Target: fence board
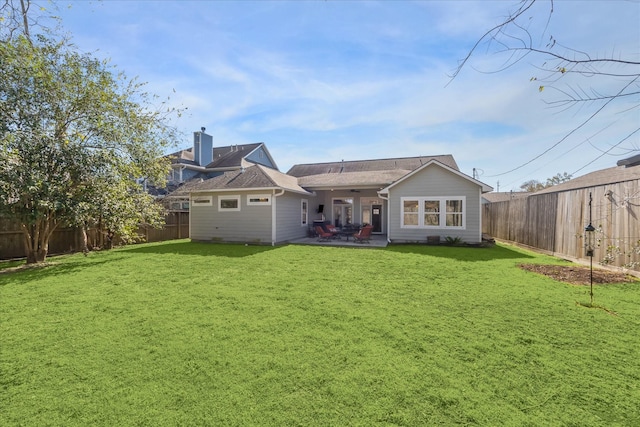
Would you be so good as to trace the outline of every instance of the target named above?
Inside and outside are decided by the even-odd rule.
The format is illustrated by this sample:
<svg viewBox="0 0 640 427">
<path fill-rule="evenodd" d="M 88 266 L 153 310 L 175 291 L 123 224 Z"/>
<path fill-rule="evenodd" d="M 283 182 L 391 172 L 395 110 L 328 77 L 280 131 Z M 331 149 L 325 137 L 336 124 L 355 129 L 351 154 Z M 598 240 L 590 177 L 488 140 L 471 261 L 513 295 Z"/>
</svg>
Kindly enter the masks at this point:
<svg viewBox="0 0 640 427">
<path fill-rule="evenodd" d="M 607 256 L 607 248 L 616 247 L 621 249 L 624 253 L 612 260 L 611 265 L 620 267 L 632 263 L 640 263 L 640 255 L 633 250 L 640 242 L 640 180 L 625 182 L 539 195 L 533 194 L 525 198 L 483 205 L 483 233 L 499 239 L 510 241 L 551 252 L 559 256 L 581 259 L 586 259 L 584 244 L 584 230 L 589 222 L 589 193 L 592 197 L 591 216 L 592 225 L 598 230 L 596 236 L 598 243 L 594 256 L 594 262 L 601 262 Z M 633 266 L 634 270 L 640 271 L 640 267 Z"/>
<path fill-rule="evenodd" d="M 185 238 L 189 238 L 189 212 L 174 212 L 168 213 L 165 219 L 166 225 L 161 229 L 156 229 L 141 227 L 138 232 L 145 237 L 147 242 L 153 242 Z M 0 259 L 7 259 L 24 258 L 26 254 L 24 240 L 19 224 L 5 219 L 0 219 Z M 81 230 L 77 228 L 61 228 L 54 231 L 49 243 L 49 255 L 82 251 L 82 241 Z M 89 240 L 95 242 L 97 238 L 96 230 L 88 230 Z"/>
</svg>

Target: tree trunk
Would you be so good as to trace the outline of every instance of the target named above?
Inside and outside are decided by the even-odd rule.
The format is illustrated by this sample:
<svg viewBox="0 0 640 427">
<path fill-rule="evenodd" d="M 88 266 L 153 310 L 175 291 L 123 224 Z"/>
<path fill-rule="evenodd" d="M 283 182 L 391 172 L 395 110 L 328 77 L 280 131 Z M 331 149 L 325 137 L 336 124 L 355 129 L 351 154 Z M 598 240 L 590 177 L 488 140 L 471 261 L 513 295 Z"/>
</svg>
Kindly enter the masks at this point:
<svg viewBox="0 0 640 427">
<path fill-rule="evenodd" d="M 81 241 L 82 251 L 85 256 L 87 255 L 89 251 L 88 244 L 88 239 L 87 234 L 86 225 L 83 223 L 81 227 L 82 243 Z"/>
<path fill-rule="evenodd" d="M 48 253 L 49 240 L 57 225 L 55 221 L 50 219 L 39 219 L 31 224 L 21 224 L 25 243 L 27 265 L 30 264 L 44 262 Z"/>
</svg>

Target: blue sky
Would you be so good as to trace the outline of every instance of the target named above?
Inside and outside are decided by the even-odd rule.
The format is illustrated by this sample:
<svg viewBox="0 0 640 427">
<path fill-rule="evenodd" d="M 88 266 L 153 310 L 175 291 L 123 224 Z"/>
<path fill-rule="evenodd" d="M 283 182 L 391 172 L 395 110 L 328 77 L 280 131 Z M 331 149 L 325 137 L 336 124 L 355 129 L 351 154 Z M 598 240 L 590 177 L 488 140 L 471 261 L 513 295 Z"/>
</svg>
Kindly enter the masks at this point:
<svg viewBox="0 0 640 427">
<path fill-rule="evenodd" d="M 146 90 L 169 100 L 175 107 L 188 108 L 185 115 L 173 123 L 185 134 L 178 148 L 190 147 L 193 132 L 205 126 L 217 145 L 265 142 L 282 172 L 299 163 L 444 154 L 453 154 L 462 172 L 471 175 L 476 167 L 480 180 L 502 191 L 517 190 L 525 180 L 542 180 L 562 172 L 581 174 L 608 167 L 640 150 L 640 132 L 620 142 L 640 126 L 639 96 L 614 102 L 591 122 L 554 147 L 549 149 L 594 112 L 601 104 L 585 104 L 564 110 L 546 105 L 560 93 L 549 87 L 541 92 L 531 77 L 541 75 L 542 58 L 530 57 L 497 74 L 506 57 L 483 46 L 453 82 L 449 76 L 482 34 L 505 17 L 517 1 L 66 1 L 57 2 L 62 24 L 80 50 L 106 59 L 130 76 L 147 83 Z M 640 60 L 640 1 L 571 1 L 555 0 L 554 13 L 546 33 L 541 34 L 549 4 L 541 1 L 531 25 L 536 39 L 543 47 L 551 33 L 561 44 L 596 55 Z M 556 88 L 592 90 L 591 81 L 569 81 L 568 76 Z M 624 81 L 617 78 L 597 85 L 596 90 L 619 90 Z"/>
</svg>

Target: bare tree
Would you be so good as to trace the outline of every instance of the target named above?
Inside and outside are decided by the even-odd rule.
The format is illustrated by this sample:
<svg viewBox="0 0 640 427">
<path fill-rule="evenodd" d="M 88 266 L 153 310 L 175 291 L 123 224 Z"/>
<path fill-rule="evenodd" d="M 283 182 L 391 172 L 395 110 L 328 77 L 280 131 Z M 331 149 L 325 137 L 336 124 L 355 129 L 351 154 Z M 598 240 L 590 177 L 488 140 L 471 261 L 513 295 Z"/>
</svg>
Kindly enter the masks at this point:
<svg viewBox="0 0 640 427">
<path fill-rule="evenodd" d="M 52 1 L 43 1 L 39 4 L 31 0 L 0 0 L 0 42 L 11 40 L 20 35 L 26 37 L 28 41 L 32 39 L 32 30 L 36 28 L 43 32 L 48 32 L 49 28 L 44 22 L 54 21 L 57 27 L 58 19 L 53 13 L 57 7 Z"/>
<path fill-rule="evenodd" d="M 532 59 L 540 64 L 535 68 L 536 74 L 530 80 L 539 83 L 539 92 L 552 93 L 552 99 L 544 99 L 548 105 L 562 110 L 589 105 L 593 110 L 586 118 L 571 127 L 566 134 L 541 153 L 524 164 L 496 176 L 512 172 L 536 160 L 559 145 L 606 109 L 611 109 L 617 101 L 630 101 L 618 103 L 620 111 L 640 107 L 640 63 L 637 59 L 638 52 L 617 52 L 613 50 L 606 56 L 597 55 L 564 46 L 559 39 L 549 33 L 549 25 L 553 17 L 555 4 L 553 0 L 521 0 L 502 22 L 485 32 L 477 41 L 465 57 L 460 62 L 450 78 L 455 79 L 468 64 L 471 58 L 484 48 L 489 52 L 504 54 L 505 60 L 500 68 L 490 72 L 501 72 L 527 59 Z M 639 126 L 620 136 L 617 141 L 609 141 L 609 147 L 598 147 L 603 156 L 631 139 L 640 130 Z M 640 149 L 632 144 L 631 151 Z M 583 7 L 591 6 L 587 1 Z M 624 55 L 635 55 L 630 58 Z"/>
</svg>

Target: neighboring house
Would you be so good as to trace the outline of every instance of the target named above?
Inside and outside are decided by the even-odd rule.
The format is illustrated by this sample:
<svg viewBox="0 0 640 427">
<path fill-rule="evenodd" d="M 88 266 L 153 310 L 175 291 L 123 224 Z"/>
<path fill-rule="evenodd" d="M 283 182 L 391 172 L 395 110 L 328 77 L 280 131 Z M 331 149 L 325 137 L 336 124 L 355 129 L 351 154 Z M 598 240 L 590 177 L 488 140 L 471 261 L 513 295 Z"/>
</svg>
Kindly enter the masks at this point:
<svg viewBox="0 0 640 427">
<path fill-rule="evenodd" d="M 511 191 L 507 192 L 490 192 L 483 195 L 483 203 L 494 203 L 512 200 L 525 197 L 534 193 L 526 192 L 518 192 Z"/>
<path fill-rule="evenodd" d="M 205 133 L 205 127 L 198 132 L 194 132 L 194 141 L 192 147 L 167 155 L 171 160 L 171 172 L 167 179 L 167 189 L 156 189 L 155 195 L 166 199 L 167 208 L 172 211 L 189 209 L 188 196 L 181 192 L 182 196 L 178 196 L 176 190 L 187 183 L 194 181 L 198 182 L 218 176 L 228 171 L 240 170 L 256 164 L 260 164 L 277 170 L 277 166 L 264 143 L 258 143 L 213 147 L 213 137 Z"/>
<path fill-rule="evenodd" d="M 469 243 L 481 242 L 481 194 L 490 191 L 490 187 L 460 172 L 452 155 L 433 156 L 294 165 L 286 174 L 258 165 L 238 171 L 233 171 L 184 189 L 191 197 L 191 236 L 192 240 L 247 242 L 278 244 L 305 237 L 314 221 L 319 222 L 329 221 L 339 227 L 372 223 L 374 233 L 386 235 L 389 242 L 422 242 L 433 236 L 458 238 Z"/>
</svg>

